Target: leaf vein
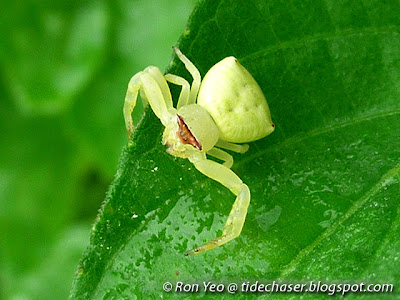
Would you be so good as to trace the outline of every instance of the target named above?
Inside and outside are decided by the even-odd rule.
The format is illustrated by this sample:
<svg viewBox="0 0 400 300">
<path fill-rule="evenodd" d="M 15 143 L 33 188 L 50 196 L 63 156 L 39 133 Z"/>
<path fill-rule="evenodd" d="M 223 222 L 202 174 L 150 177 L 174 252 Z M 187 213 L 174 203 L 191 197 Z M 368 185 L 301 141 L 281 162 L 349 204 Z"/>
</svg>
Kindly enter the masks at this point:
<svg viewBox="0 0 400 300">
<path fill-rule="evenodd" d="M 310 35 L 297 39 L 283 41 L 276 45 L 269 46 L 261 49 L 248 55 L 243 56 L 237 58 L 241 61 L 251 60 L 255 60 L 258 56 L 268 54 L 266 53 L 274 52 L 278 50 L 290 48 L 294 48 L 298 46 L 316 42 L 321 40 L 330 41 L 340 38 L 346 38 L 354 36 L 362 36 L 366 34 L 371 35 L 381 33 L 390 33 L 399 34 L 400 26 L 394 26 L 370 27 L 365 27 L 361 29 L 349 29 L 340 31 L 336 31 L 328 33 L 319 33 L 314 35 Z"/>
<path fill-rule="evenodd" d="M 246 157 L 235 163 L 235 167 L 238 167 L 251 161 L 259 157 L 268 152 L 272 151 L 276 151 L 286 146 L 296 144 L 302 142 L 307 139 L 313 137 L 323 134 L 352 125 L 363 122 L 371 120 L 378 118 L 396 115 L 400 114 L 400 109 L 398 110 L 391 110 L 373 114 L 369 114 L 363 115 L 357 118 L 348 119 L 340 123 L 336 123 L 326 127 L 322 128 L 315 129 L 308 132 L 290 137 L 280 143 L 272 145 L 260 151 Z"/>
<path fill-rule="evenodd" d="M 389 180 L 390 179 L 400 174 L 400 160 L 395 167 L 386 172 L 376 184 L 353 204 L 341 218 L 336 221 L 333 225 L 323 232 L 310 244 L 301 251 L 299 253 L 289 264 L 287 264 L 281 272 L 280 279 L 287 277 L 290 273 L 294 271 L 296 267 L 303 258 L 309 254 L 325 239 L 333 234 L 339 226 L 340 226 L 348 219 L 356 213 L 363 204 L 364 204 L 376 194 L 380 190 L 385 187 Z"/>
</svg>

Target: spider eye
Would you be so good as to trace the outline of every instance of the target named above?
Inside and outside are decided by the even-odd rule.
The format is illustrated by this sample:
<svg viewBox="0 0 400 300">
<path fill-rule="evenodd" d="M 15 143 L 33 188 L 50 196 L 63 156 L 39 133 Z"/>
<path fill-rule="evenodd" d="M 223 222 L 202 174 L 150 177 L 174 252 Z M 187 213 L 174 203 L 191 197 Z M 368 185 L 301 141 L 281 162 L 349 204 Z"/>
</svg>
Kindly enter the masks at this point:
<svg viewBox="0 0 400 300">
<path fill-rule="evenodd" d="M 192 133 L 183 119 L 180 115 L 176 115 L 178 116 L 178 123 L 179 129 L 178 127 L 177 135 L 180 140 L 183 144 L 189 144 L 195 147 L 200 150 L 202 150 L 202 147 L 198 141 Z"/>
</svg>

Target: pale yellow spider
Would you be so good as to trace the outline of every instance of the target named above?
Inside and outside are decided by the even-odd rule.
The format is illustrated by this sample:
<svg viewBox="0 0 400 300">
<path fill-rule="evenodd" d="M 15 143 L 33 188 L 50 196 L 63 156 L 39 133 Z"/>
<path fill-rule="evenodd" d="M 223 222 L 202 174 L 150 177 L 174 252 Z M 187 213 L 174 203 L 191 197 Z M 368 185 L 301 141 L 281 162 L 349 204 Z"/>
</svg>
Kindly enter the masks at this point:
<svg viewBox="0 0 400 300">
<path fill-rule="evenodd" d="M 178 48 L 174 48 L 179 59 L 183 62 L 194 79 L 191 86 L 184 78 L 170 74 L 163 75 L 157 67 L 151 66 L 133 76 L 129 83 L 124 106 L 124 114 L 127 131 L 131 138 L 134 128 L 131 113 L 135 107 L 139 90 L 144 105 L 150 104 L 151 108 L 165 127 L 162 143 L 167 146 L 167 152 L 176 157 L 187 158 L 201 173 L 221 183 L 237 196 L 223 229 L 222 235 L 192 250 L 187 251 L 185 255 L 198 254 L 222 245 L 239 236 L 244 224 L 250 200 L 250 192 L 248 186 L 230 169 L 233 163 L 233 157 L 221 148 L 244 154 L 249 148 L 248 144 L 240 145 L 234 143 L 244 143 L 261 139 L 274 131 L 274 127 L 267 102 L 259 86 L 249 72 L 233 57 L 228 57 L 219 62 L 210 69 L 201 83 L 201 76 L 198 70 L 188 58 L 182 54 Z M 170 91 L 167 81 L 182 87 L 176 108 L 174 108 Z M 207 159 L 206 154 L 222 160 L 223 164 Z"/>
</svg>

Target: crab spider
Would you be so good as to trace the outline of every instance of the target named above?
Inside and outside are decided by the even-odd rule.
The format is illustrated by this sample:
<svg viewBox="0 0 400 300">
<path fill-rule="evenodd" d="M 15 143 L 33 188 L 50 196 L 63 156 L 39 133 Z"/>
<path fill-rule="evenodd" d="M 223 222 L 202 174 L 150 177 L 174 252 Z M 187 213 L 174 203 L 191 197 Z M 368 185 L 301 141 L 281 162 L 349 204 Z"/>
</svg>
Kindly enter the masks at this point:
<svg viewBox="0 0 400 300">
<path fill-rule="evenodd" d="M 263 138 L 274 131 L 274 127 L 267 102 L 259 86 L 249 72 L 233 57 L 228 57 L 219 62 L 208 71 L 202 82 L 199 71 L 194 65 L 178 48 L 174 48 L 176 54 L 183 63 L 193 78 L 192 86 L 183 78 L 172 74 L 163 75 L 157 67 L 151 66 L 133 76 L 129 83 L 124 106 L 124 116 L 129 138 L 131 138 L 134 128 L 131 114 L 136 105 L 137 98 L 139 91 L 144 105 L 150 104 L 151 108 L 165 127 L 162 143 L 167 146 L 167 152 L 174 156 L 188 159 L 203 174 L 227 187 L 236 197 L 235 201 L 223 229 L 222 235 L 192 250 L 187 251 L 185 255 L 198 254 L 222 245 L 239 236 L 244 224 L 250 200 L 250 192 L 248 186 L 230 169 L 233 163 L 233 157 L 222 149 L 226 149 L 238 153 L 245 153 L 250 147 L 246 144 L 238 145 Z M 181 90 L 176 109 L 174 108 L 170 91 L 167 82 L 181 86 Z M 223 161 L 222 165 L 207 158 L 207 154 Z"/>
</svg>

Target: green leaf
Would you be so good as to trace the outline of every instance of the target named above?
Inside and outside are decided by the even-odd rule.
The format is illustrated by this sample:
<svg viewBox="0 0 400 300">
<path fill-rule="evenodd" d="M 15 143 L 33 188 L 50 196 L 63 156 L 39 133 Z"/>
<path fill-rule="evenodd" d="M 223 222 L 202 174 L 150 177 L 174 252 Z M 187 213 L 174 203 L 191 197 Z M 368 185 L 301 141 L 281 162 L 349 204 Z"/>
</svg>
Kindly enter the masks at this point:
<svg viewBox="0 0 400 300">
<path fill-rule="evenodd" d="M 299 281 L 397 283 L 400 279 L 400 210 L 399 205 L 400 183 L 400 23 L 398 2 L 360 1 L 270 1 L 211 0 L 200 2 L 190 20 L 188 29 L 181 39 L 179 47 L 196 65 L 203 76 L 211 66 L 226 56 L 235 55 L 259 83 L 268 100 L 276 129 L 272 135 L 251 144 L 248 153 L 235 156 L 233 169 L 250 188 L 252 197 L 245 225 L 240 237 L 219 248 L 194 257 L 183 257 L 184 252 L 219 235 L 235 197 L 224 187 L 199 173 L 188 161 L 168 155 L 161 143 L 162 125 L 149 109 L 134 135 L 133 144 L 124 148 L 118 171 L 92 233 L 90 246 L 83 256 L 71 294 L 71 298 L 92 299 L 162 297 L 168 294 L 161 289 L 164 282 L 199 283 L 202 291 L 202 281 L 223 282 L 269 282 L 273 280 Z M 191 79 L 182 65 L 175 57 L 167 71 Z M 173 89 L 176 100 L 177 90 Z"/>
</svg>

